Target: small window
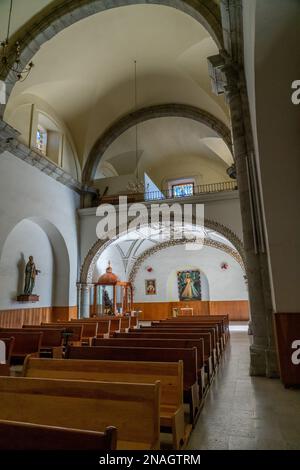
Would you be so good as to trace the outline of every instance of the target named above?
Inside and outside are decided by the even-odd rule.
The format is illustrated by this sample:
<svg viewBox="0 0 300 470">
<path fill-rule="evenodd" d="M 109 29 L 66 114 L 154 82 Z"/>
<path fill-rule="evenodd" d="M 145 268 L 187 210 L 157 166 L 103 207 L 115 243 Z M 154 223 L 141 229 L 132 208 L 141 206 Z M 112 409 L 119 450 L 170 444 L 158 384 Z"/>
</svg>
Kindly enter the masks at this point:
<svg viewBox="0 0 300 470">
<path fill-rule="evenodd" d="M 39 125 L 37 130 L 36 139 L 36 146 L 39 151 L 45 155 L 46 155 L 47 151 L 47 130 L 43 128 L 43 127 Z"/>
<path fill-rule="evenodd" d="M 192 196 L 194 193 L 194 183 L 192 182 L 188 182 L 190 183 L 184 183 L 172 185 L 172 193 L 173 197 L 183 197 Z"/>
</svg>

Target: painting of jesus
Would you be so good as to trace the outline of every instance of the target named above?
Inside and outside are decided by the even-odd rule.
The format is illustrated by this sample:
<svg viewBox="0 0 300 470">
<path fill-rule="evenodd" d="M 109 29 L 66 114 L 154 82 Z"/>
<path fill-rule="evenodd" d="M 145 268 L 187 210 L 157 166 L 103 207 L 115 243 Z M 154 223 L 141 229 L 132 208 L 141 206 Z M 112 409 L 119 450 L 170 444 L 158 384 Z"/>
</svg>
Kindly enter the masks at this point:
<svg viewBox="0 0 300 470">
<path fill-rule="evenodd" d="M 177 272 L 178 287 L 179 295 L 179 300 L 183 301 L 192 300 L 201 300 L 201 291 L 200 270 L 190 270 L 188 271 L 181 271 Z"/>
</svg>

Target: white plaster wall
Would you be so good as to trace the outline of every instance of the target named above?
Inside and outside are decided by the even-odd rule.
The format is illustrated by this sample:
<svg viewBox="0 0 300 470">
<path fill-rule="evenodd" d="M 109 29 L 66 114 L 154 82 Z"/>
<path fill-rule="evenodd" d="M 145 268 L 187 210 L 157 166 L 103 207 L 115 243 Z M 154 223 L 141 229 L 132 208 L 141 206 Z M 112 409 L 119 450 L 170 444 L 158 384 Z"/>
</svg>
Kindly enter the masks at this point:
<svg viewBox="0 0 300 470">
<path fill-rule="evenodd" d="M 24 219 L 35 219 L 48 231 L 56 248 L 54 255 L 57 259 L 57 263 L 61 262 L 63 256 L 70 261 L 68 267 L 65 262 L 61 267 L 61 276 L 57 287 L 60 291 L 59 299 L 67 298 L 65 304 L 76 305 L 76 285 L 78 270 L 78 239 L 76 210 L 79 205 L 79 196 L 71 190 L 24 162 L 5 151 L 0 157 L 0 257 L 3 250 L 4 243 L 15 226 Z M 7 305 L 9 293 L 8 297 L 0 299 L 3 303 Z M 41 306 L 36 303 L 36 307 Z"/>
<path fill-rule="evenodd" d="M 177 284 L 177 271 L 192 269 L 199 269 L 201 272 L 202 294 L 202 300 L 248 300 L 248 294 L 246 285 L 243 277 L 244 273 L 239 264 L 229 255 L 221 251 L 214 248 L 204 246 L 200 251 L 189 251 L 185 250 L 184 246 L 175 246 L 163 250 L 146 259 L 138 271 L 136 277 L 134 287 L 134 297 L 136 302 L 152 302 L 175 301 L 179 300 Z M 157 295 L 145 295 L 145 279 L 156 279 Z M 228 268 L 225 272 L 220 266 L 222 262 L 228 263 Z M 154 270 L 149 274 L 146 269 L 147 266 L 151 266 Z"/>
<path fill-rule="evenodd" d="M 239 196 L 237 191 L 234 192 L 203 196 L 194 199 L 195 202 L 202 203 L 204 204 L 204 214 L 205 218 L 219 223 L 227 227 L 232 231 L 242 240 L 242 228 Z M 97 240 L 96 229 L 97 224 L 100 220 L 100 218 L 96 216 L 96 209 L 94 208 L 88 209 L 79 209 L 80 225 L 80 250 L 81 266 L 89 251 Z"/>
<path fill-rule="evenodd" d="M 23 220 L 11 232 L 5 244 L 0 261 L 0 309 L 15 309 L 28 307 L 28 304 L 17 302 L 16 297 L 23 293 L 25 275 L 24 277 L 25 267 L 29 256 L 33 255 L 36 266 L 41 272 L 36 278 L 33 293 L 40 296 L 39 307 L 46 307 L 52 305 L 53 293 L 53 278 L 55 274 L 55 269 L 51 244 L 45 232 L 36 224 L 27 220 Z"/>
</svg>

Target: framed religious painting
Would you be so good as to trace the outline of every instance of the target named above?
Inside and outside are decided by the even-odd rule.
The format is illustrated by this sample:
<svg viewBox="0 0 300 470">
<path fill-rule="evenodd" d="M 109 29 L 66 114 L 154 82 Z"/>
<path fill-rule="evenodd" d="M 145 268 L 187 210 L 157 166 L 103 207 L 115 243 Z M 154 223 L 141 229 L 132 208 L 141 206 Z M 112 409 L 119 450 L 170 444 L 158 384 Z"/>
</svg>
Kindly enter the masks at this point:
<svg viewBox="0 0 300 470">
<path fill-rule="evenodd" d="M 147 280 L 149 279 L 145 280 L 145 291 L 146 295 L 156 295 L 156 280 L 154 279 Z"/>
<path fill-rule="evenodd" d="M 179 300 L 182 301 L 197 300 L 201 300 L 201 279 L 199 270 L 188 270 L 186 271 L 181 271 L 177 272 L 177 279 L 179 296 Z"/>
</svg>

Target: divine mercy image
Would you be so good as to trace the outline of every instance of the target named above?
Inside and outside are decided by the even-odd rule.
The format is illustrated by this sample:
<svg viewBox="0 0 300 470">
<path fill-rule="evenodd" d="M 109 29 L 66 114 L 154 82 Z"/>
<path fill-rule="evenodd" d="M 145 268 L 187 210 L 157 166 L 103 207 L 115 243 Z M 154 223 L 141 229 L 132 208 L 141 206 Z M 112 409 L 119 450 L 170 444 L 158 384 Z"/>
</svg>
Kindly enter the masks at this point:
<svg viewBox="0 0 300 470">
<path fill-rule="evenodd" d="M 186 300 L 201 300 L 201 291 L 200 270 L 190 270 L 188 271 L 179 271 L 177 274 L 178 285 L 179 295 L 179 300 L 183 301 Z"/>
</svg>

